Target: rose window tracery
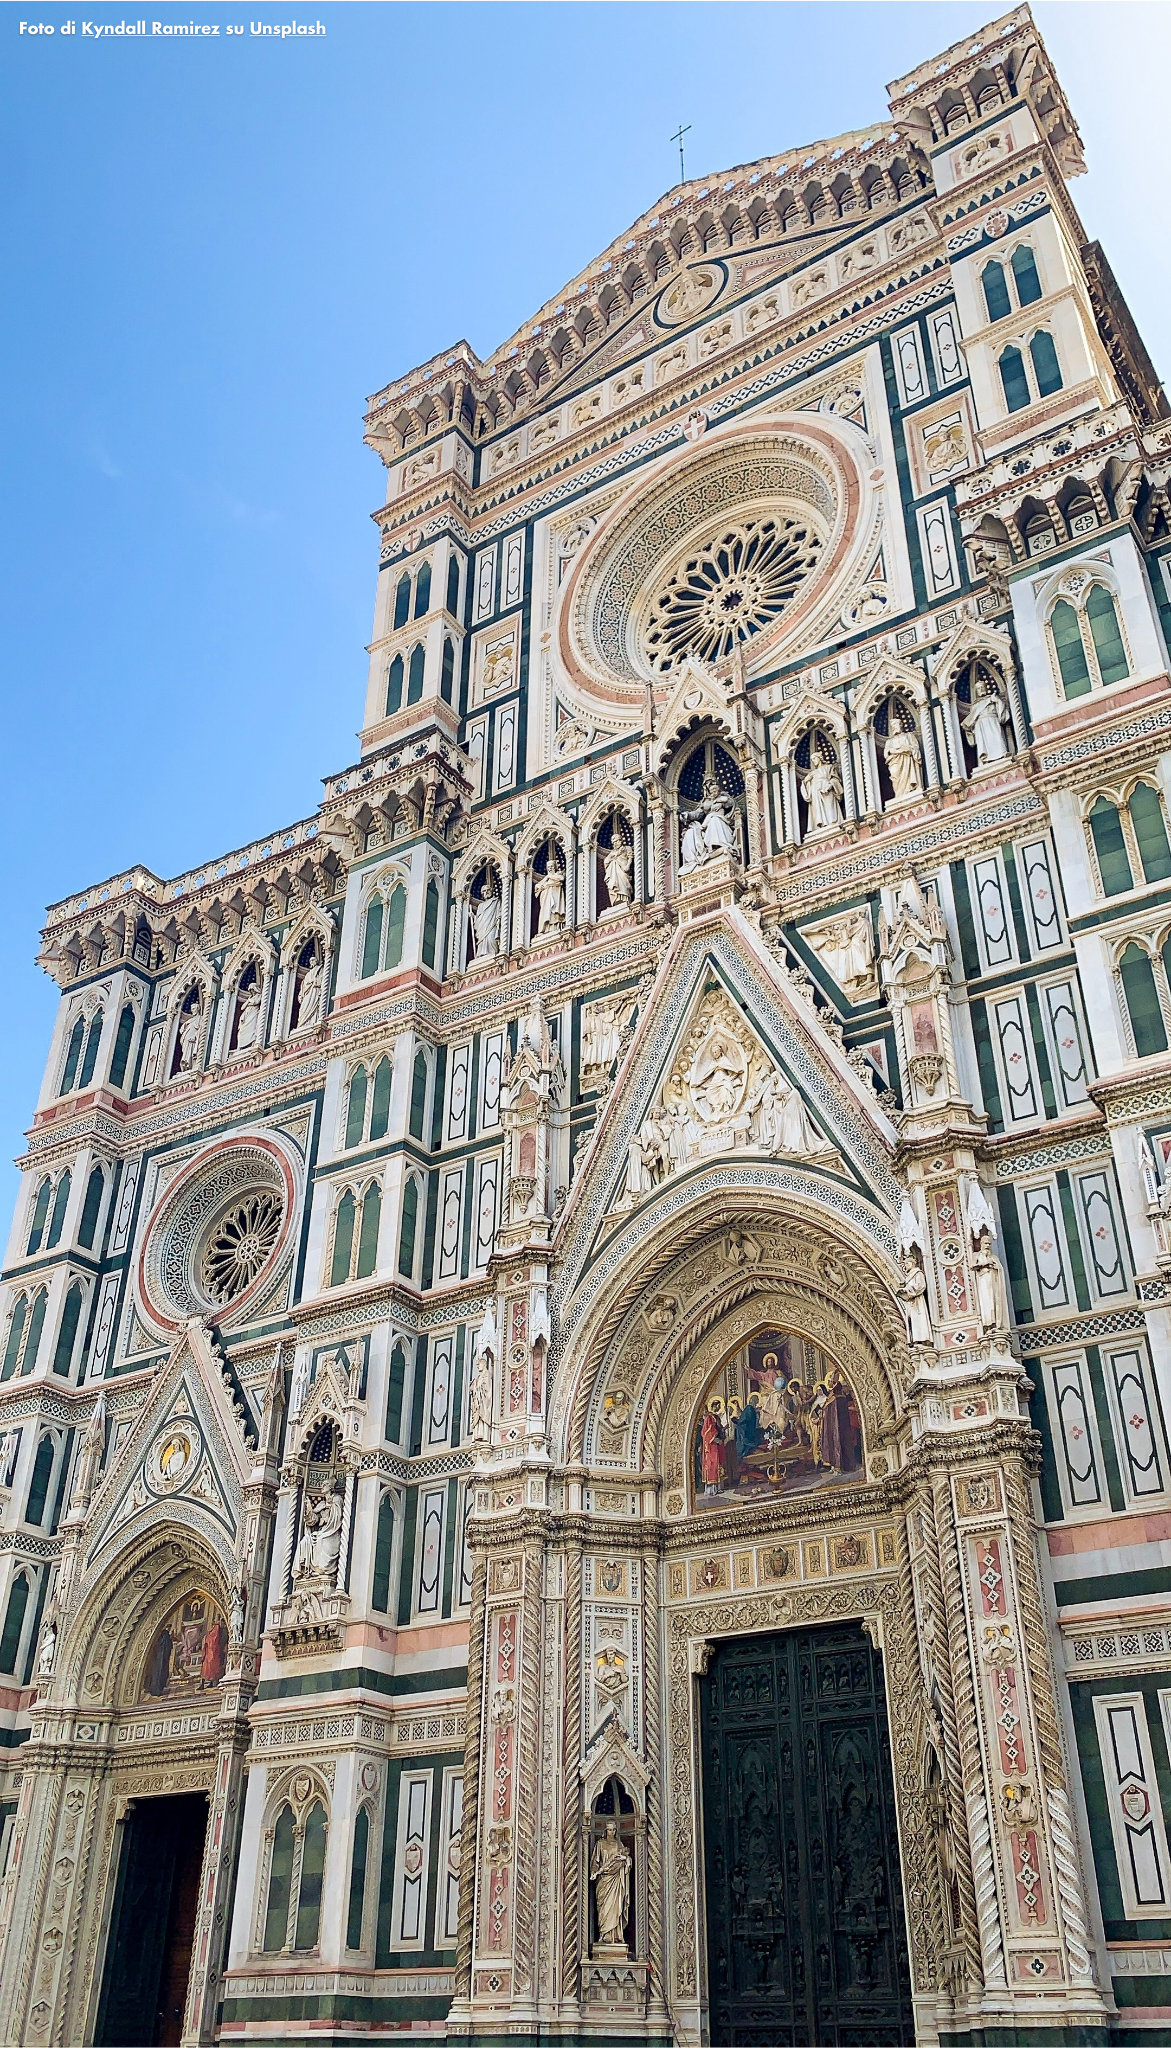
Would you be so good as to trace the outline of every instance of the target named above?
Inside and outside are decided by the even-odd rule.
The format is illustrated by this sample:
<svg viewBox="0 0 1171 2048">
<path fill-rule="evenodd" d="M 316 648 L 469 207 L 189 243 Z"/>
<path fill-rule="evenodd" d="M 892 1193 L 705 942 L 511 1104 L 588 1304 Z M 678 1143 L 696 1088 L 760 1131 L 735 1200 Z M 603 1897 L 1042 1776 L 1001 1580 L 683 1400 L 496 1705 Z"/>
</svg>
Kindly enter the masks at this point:
<svg viewBox="0 0 1171 2048">
<path fill-rule="evenodd" d="M 240 1134 L 211 1145 L 191 1159 L 166 1188 L 146 1224 L 138 1266 L 138 1292 L 142 1313 L 151 1326 L 165 1333 L 179 1330 L 191 1317 L 233 1321 L 267 1302 L 291 1258 L 300 1179 L 298 1157 L 283 1136 Z"/>
<path fill-rule="evenodd" d="M 810 522 L 779 514 L 749 518 L 724 528 L 703 546 L 677 564 L 653 602 L 645 634 L 645 649 L 652 666 L 664 671 L 679 658 L 693 655 L 707 662 L 722 660 L 739 643 L 775 621 L 816 566 L 824 543 Z"/>
<path fill-rule="evenodd" d="M 261 1188 L 231 1206 L 221 1215 L 204 1247 L 201 1264 L 201 1282 L 212 1300 L 220 1304 L 233 1300 L 247 1289 L 262 1269 L 276 1244 L 285 1208 L 277 1191 Z"/>
</svg>

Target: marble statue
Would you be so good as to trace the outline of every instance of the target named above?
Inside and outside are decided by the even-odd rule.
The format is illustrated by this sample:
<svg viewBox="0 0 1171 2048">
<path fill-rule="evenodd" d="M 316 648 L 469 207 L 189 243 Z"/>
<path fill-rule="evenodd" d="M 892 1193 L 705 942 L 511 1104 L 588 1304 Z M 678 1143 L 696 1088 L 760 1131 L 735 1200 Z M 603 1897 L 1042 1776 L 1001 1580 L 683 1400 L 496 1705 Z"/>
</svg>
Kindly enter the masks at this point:
<svg viewBox="0 0 1171 2048">
<path fill-rule="evenodd" d="M 802 793 L 809 808 L 810 826 L 812 830 L 826 829 L 840 824 L 843 819 L 842 799 L 843 787 L 836 762 L 820 757 L 811 761 L 810 769 L 801 781 Z"/>
<path fill-rule="evenodd" d="M 979 674 L 974 681 L 971 703 L 961 722 L 976 751 L 978 764 L 982 765 L 1007 758 L 1011 750 L 1005 733 L 1011 719 L 1008 707 L 991 677 Z"/>
<path fill-rule="evenodd" d="M 537 934 L 541 935 L 547 931 L 559 929 L 564 924 L 565 908 L 565 888 L 564 873 L 551 853 L 545 870 L 534 874 L 532 883 L 538 898 Z"/>
<path fill-rule="evenodd" d="M 896 799 L 903 800 L 920 794 L 923 786 L 922 764 L 918 737 L 914 730 L 892 725 L 884 741 L 884 758 Z"/>
<path fill-rule="evenodd" d="M 498 951 L 501 928 L 501 902 L 495 886 L 494 878 L 490 877 L 485 887 L 485 891 L 475 905 L 473 911 L 473 925 L 475 958 L 480 959 L 493 957 Z"/>
<path fill-rule="evenodd" d="M 625 1928 L 629 1913 L 631 1857 L 619 1835 L 616 1822 L 607 1820 L 602 1837 L 596 1841 L 589 1871 L 594 1882 L 598 1943 L 602 1948 L 626 1948 Z"/>
</svg>

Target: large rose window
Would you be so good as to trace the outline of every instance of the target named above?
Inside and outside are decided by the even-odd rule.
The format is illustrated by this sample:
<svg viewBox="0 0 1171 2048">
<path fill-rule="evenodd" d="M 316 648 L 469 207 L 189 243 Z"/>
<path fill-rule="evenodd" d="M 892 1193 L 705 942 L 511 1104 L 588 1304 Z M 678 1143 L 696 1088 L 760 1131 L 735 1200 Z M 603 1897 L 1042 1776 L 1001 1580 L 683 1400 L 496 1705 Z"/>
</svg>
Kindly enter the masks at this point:
<svg viewBox="0 0 1171 2048">
<path fill-rule="evenodd" d="M 158 1202 L 145 1230 L 138 1272 L 140 1302 L 149 1321 L 160 1330 L 173 1333 L 192 1317 L 237 1321 L 265 1304 L 289 1262 L 299 1176 L 298 1162 L 292 1149 L 272 1138 L 239 1135 L 207 1148 L 182 1170 Z"/>
<path fill-rule="evenodd" d="M 819 642 L 839 632 L 844 604 L 869 573 L 881 542 L 881 511 L 873 488 L 882 475 L 859 428 L 822 414 L 795 413 L 704 433 L 692 447 L 674 449 L 647 470 L 587 534 L 557 597 L 557 629 L 563 696 L 586 718 L 615 727 L 645 714 L 645 686 L 679 674 L 689 659 L 718 667 L 741 647 L 755 661 Z"/>
<path fill-rule="evenodd" d="M 777 620 L 816 565 L 824 542 L 809 520 L 779 514 L 747 519 L 722 528 L 705 545 L 678 563 L 653 601 L 643 640 L 651 666 L 663 671 L 690 653 L 709 663 L 724 659 L 737 645 Z"/>
<path fill-rule="evenodd" d="M 201 1264 L 201 1277 L 208 1294 L 220 1304 L 232 1301 L 249 1287 L 265 1265 L 279 1237 L 284 1205 L 279 1194 L 269 1188 L 251 1192 L 244 1200 L 233 1202 L 216 1223 L 204 1249 Z"/>
</svg>

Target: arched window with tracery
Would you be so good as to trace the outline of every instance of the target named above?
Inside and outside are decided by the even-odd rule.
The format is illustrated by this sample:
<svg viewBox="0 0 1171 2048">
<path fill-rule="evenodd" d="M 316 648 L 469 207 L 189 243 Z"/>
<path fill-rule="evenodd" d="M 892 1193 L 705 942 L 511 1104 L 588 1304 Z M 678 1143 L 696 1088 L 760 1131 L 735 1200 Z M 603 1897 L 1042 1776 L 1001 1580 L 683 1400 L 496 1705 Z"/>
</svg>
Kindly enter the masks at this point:
<svg viewBox="0 0 1171 2048">
<path fill-rule="evenodd" d="M 125 1084 L 130 1052 L 133 1040 L 135 1024 L 135 1012 L 132 1005 L 126 1004 L 121 1011 L 110 1066 L 110 1083 L 112 1088 L 121 1089 Z"/>
<path fill-rule="evenodd" d="M 1160 961 L 1163 971 L 1163 991 L 1159 990 L 1154 962 L 1146 947 L 1131 940 L 1118 957 L 1118 971 L 1135 1052 L 1139 1058 L 1165 1053 L 1168 1048 L 1167 1023 L 1165 1005 L 1167 1001 L 1166 964 Z"/>
<path fill-rule="evenodd" d="M 328 1819 L 322 1797 L 307 1772 L 301 1780 L 296 1778 L 279 1807 L 268 1837 L 268 1853 L 261 1944 L 264 1953 L 308 1953 L 318 1948 L 328 1836 Z"/>
<path fill-rule="evenodd" d="M 52 1372 L 56 1375 L 67 1377 L 71 1374 L 84 1297 L 84 1290 L 81 1282 L 75 1279 L 67 1288 L 52 1361 Z"/>
<path fill-rule="evenodd" d="M 417 621 L 426 615 L 430 607 L 432 573 L 430 563 L 426 561 L 420 569 L 416 581 L 414 611 L 414 617 Z"/>
<path fill-rule="evenodd" d="M 71 1192 L 72 1181 L 71 1170 L 66 1168 L 58 1180 L 55 1188 L 47 1235 L 45 1241 L 46 1249 L 54 1249 L 61 1239 Z"/>
<path fill-rule="evenodd" d="M 410 608 L 411 588 L 411 581 L 409 573 L 405 572 L 400 576 L 396 587 L 393 617 L 393 629 L 397 630 L 408 622 Z"/>
<path fill-rule="evenodd" d="M 79 1090 L 87 1088 L 91 1084 L 95 1071 L 104 1021 L 104 1013 L 98 1009 L 89 1022 L 77 1084 Z"/>
<path fill-rule="evenodd" d="M 402 653 L 395 653 L 388 667 L 385 709 L 385 715 L 389 717 L 400 710 L 402 705 L 405 674 L 405 668 Z"/>
<path fill-rule="evenodd" d="M 34 1201 L 26 1250 L 27 1256 L 33 1256 L 41 1249 L 48 1217 L 50 1203 L 52 1196 L 52 1181 L 47 1175 L 39 1184 Z"/>
<path fill-rule="evenodd" d="M 348 1083 L 345 1128 L 343 1141 L 345 1149 L 352 1149 L 362 1143 L 365 1135 L 368 1088 L 368 1075 L 365 1066 L 359 1065 L 353 1072 Z"/>
<path fill-rule="evenodd" d="M 420 701 L 423 695 L 425 667 L 425 650 L 421 642 L 412 649 L 408 663 L 407 704 L 413 705 Z"/>
<path fill-rule="evenodd" d="M 414 1280 L 420 1198 L 420 1187 L 418 1179 L 414 1174 L 407 1179 L 403 1194 L 397 1266 L 400 1276 L 408 1280 Z"/>
<path fill-rule="evenodd" d="M 402 883 L 391 884 L 386 895 L 376 890 L 368 900 L 363 931 L 360 978 L 367 979 L 382 971 L 389 971 L 400 964 L 402 955 L 406 912 L 406 891 Z"/>
<path fill-rule="evenodd" d="M 78 1228 L 78 1244 L 85 1249 L 92 1251 L 105 1188 L 105 1177 L 101 1166 L 95 1165 L 91 1170 L 87 1183 L 81 1218 Z"/>
<path fill-rule="evenodd" d="M 1162 799 L 1157 789 L 1144 782 L 1138 782 L 1124 801 L 1099 794 L 1088 811 L 1091 847 L 1102 894 L 1108 897 L 1125 892 L 1138 885 L 1171 879 L 1171 846 Z"/>
<path fill-rule="evenodd" d="M 27 1572 L 19 1571 L 11 1581 L 3 1626 L 0 1636 L 0 1672 L 10 1676 L 16 1675 L 30 1592 L 30 1581 Z"/>
<path fill-rule="evenodd" d="M 85 1035 L 85 1021 L 82 1016 L 78 1016 L 71 1027 L 61 1079 L 59 1093 L 62 1097 L 73 1091 L 80 1062 Z"/>
<path fill-rule="evenodd" d="M 381 1220 L 381 1188 L 379 1180 L 372 1180 L 359 1189 L 345 1187 L 336 1201 L 328 1286 L 337 1288 L 352 1279 L 367 1279 L 376 1270 L 378 1242 Z"/>
</svg>

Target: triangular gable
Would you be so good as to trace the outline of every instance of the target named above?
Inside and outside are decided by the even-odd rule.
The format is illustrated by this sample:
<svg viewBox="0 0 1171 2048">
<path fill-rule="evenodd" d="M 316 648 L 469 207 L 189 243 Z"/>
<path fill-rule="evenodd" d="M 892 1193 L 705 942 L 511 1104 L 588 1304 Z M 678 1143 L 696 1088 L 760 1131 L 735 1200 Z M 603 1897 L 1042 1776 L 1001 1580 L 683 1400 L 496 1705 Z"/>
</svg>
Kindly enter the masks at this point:
<svg viewBox="0 0 1171 2048">
<path fill-rule="evenodd" d="M 860 1077 L 739 907 L 730 907 L 711 920 L 679 930 L 665 958 L 652 997 L 639 1019 L 623 1069 L 602 1114 L 558 1229 L 556 1301 L 563 1340 L 613 1262 L 609 1253 L 620 1238 L 627 1242 L 643 1211 L 669 1189 L 693 1187 L 709 1168 L 731 1184 L 743 1168 L 761 1190 L 812 1192 L 895 1254 L 894 1225 L 904 1193 L 892 1170 L 896 1135 L 869 1082 Z M 745 1105 L 770 1068 L 777 1077 L 765 1119 L 758 1114 L 727 1145 L 679 1152 L 651 1192 L 629 1187 L 632 1149 L 688 1056 L 701 1087 L 706 1076 L 702 1056 L 705 1031 L 719 1030 L 721 1020 L 738 1019 L 744 1062 L 729 1061 L 729 1084 L 738 1101 L 725 1129 L 743 1119 Z M 803 1120 L 812 1140 L 803 1158 L 790 1141 Z"/>
<path fill-rule="evenodd" d="M 244 1428 L 211 1336 L 202 1324 L 193 1320 L 176 1343 L 131 1430 L 118 1446 L 91 1504 L 83 1549 L 86 1576 L 109 1555 L 110 1547 L 140 1527 L 166 1520 L 200 1523 L 222 1551 L 236 1549 L 242 1524 L 244 1490 L 252 1465 Z"/>
</svg>

